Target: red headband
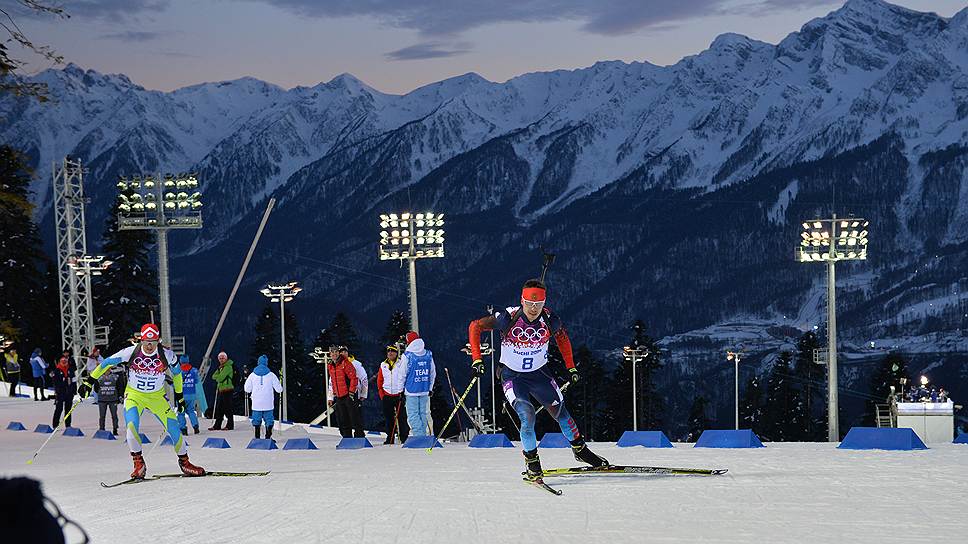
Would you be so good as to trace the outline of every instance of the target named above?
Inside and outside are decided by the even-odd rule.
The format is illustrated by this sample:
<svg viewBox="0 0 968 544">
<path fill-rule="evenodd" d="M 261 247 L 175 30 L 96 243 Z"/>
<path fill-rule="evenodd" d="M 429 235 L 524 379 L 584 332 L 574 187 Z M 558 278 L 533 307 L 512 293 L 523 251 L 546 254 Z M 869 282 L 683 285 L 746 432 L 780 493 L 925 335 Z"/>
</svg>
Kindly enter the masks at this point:
<svg viewBox="0 0 968 544">
<path fill-rule="evenodd" d="M 538 287 L 527 287 L 522 289 L 522 299 L 533 302 L 538 302 L 546 300 L 546 290 L 542 288 Z"/>
</svg>

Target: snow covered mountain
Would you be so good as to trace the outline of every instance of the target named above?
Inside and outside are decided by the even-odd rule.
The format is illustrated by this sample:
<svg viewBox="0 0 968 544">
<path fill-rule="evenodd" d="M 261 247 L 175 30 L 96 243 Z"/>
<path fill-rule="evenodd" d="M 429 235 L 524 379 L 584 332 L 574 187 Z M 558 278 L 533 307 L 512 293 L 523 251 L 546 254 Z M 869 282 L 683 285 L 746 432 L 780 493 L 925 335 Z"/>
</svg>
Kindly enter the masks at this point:
<svg viewBox="0 0 968 544">
<path fill-rule="evenodd" d="M 786 331 L 820 324 L 824 302 L 820 268 L 797 265 L 792 259 L 800 220 L 818 215 L 858 215 L 873 220 L 871 261 L 847 267 L 841 277 L 844 338 L 860 345 L 874 339 L 923 351 L 968 351 L 962 332 L 968 327 L 968 27 L 968 8 L 949 19 L 872 0 L 849 0 L 841 9 L 809 22 L 775 46 L 734 34 L 719 35 L 707 50 L 665 68 L 647 63 L 601 62 L 585 69 L 528 74 L 497 84 L 471 74 L 438 82 L 401 96 L 382 94 L 346 73 L 325 84 L 286 90 L 251 78 L 192 86 L 169 93 L 144 90 L 121 75 L 104 75 L 72 66 L 39 74 L 58 102 L 52 106 L 8 99 L 0 100 L 0 139 L 27 151 L 41 173 L 35 190 L 42 208 L 49 202 L 49 164 L 66 154 L 82 158 L 90 169 L 93 224 L 99 224 L 113 196 L 116 175 L 142 171 L 199 171 L 206 195 L 205 228 L 195 237 L 175 236 L 181 256 L 174 273 L 183 284 L 174 301 L 186 328 L 209 327 L 269 194 L 280 198 L 249 283 L 288 277 L 303 280 L 315 328 L 335 305 L 359 314 L 367 334 L 383 326 L 388 309 L 404 305 L 406 284 L 391 265 L 375 261 L 376 214 L 415 207 L 448 214 L 447 259 L 421 264 L 423 325 L 456 345 L 464 323 L 488 302 L 512 301 L 517 286 L 541 264 L 536 248 L 549 247 L 561 256 L 550 276 L 558 309 L 566 314 L 579 340 L 603 348 L 621 345 L 627 335 L 623 324 L 643 316 L 658 335 L 701 335 L 717 344 L 736 340 L 701 330 L 748 319 Z M 247 332 L 250 318 L 238 316 L 237 324 Z"/>
</svg>

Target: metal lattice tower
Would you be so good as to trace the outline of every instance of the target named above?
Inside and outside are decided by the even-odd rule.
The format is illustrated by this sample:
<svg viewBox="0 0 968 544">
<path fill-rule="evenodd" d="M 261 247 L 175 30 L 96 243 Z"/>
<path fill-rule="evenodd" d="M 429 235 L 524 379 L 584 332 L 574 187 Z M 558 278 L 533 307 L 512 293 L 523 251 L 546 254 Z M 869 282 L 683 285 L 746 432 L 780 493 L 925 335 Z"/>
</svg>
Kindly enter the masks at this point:
<svg viewBox="0 0 968 544">
<path fill-rule="evenodd" d="M 94 345 L 95 330 L 91 296 L 91 274 L 77 275 L 71 265 L 87 255 L 85 227 L 83 180 L 84 171 L 79 160 L 75 162 L 66 157 L 61 165 L 53 164 L 53 188 L 58 268 L 60 311 L 63 349 L 71 349 L 77 368 L 78 381 L 86 363 L 81 357 L 81 351 Z"/>
</svg>

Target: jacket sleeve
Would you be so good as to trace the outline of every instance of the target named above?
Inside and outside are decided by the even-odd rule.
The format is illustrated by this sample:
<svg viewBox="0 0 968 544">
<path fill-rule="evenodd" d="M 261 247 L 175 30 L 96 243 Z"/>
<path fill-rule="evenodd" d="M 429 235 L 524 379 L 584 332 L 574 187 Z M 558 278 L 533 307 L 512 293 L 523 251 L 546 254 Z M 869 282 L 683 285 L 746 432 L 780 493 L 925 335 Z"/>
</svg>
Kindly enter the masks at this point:
<svg viewBox="0 0 968 544">
<path fill-rule="evenodd" d="M 173 351 L 169 349 L 164 349 L 163 354 L 167 361 L 175 361 L 175 365 L 169 364 L 169 368 L 172 374 L 173 386 L 174 393 L 183 394 L 183 384 L 184 380 L 183 373 L 180 366 L 177 362 L 177 359 Z"/>
<path fill-rule="evenodd" d="M 250 374 L 247 378 L 243 386 L 243 390 L 247 393 L 251 393 L 253 388 L 253 378 L 254 374 Z"/>
<path fill-rule="evenodd" d="M 344 370 L 345 376 L 349 384 L 349 393 L 357 393 L 357 381 L 356 372 L 354 367 L 352 363 L 347 360 L 344 363 Z"/>
<path fill-rule="evenodd" d="M 95 379 L 99 378 L 111 367 L 121 363 L 130 359 L 131 355 L 138 346 L 130 346 L 123 349 L 102 361 L 91 373 L 91 377 Z"/>
<path fill-rule="evenodd" d="M 432 394 L 435 383 L 436 377 L 436 366 L 431 352 L 430 363 L 430 393 Z"/>
<path fill-rule="evenodd" d="M 564 328 L 560 328 L 555 334 L 555 340 L 564 360 L 566 366 L 569 370 L 575 368 L 575 364 L 573 359 L 572 348 L 568 335 Z"/>
<path fill-rule="evenodd" d="M 273 388 L 277 393 L 281 393 L 283 389 L 282 385 L 278 377 L 274 374 L 273 375 L 274 380 L 272 384 Z"/>
<path fill-rule="evenodd" d="M 379 395 L 382 400 L 385 396 L 385 392 L 383 388 L 384 380 L 384 373 L 385 367 L 381 364 L 377 378 L 377 386 Z"/>
<path fill-rule="evenodd" d="M 469 340 L 472 362 L 482 358 L 480 344 L 480 336 L 482 332 L 494 329 L 496 318 L 490 315 L 471 322 L 468 329 Z"/>
</svg>

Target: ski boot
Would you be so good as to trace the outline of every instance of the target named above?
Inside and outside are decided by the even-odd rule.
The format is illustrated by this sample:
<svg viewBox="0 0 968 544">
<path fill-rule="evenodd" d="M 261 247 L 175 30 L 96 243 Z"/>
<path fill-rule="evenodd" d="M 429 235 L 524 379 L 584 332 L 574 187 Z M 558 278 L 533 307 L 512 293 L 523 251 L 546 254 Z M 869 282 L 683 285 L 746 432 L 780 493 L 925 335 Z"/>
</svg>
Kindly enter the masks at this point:
<svg viewBox="0 0 968 544">
<path fill-rule="evenodd" d="M 187 454 L 178 455 L 178 465 L 184 475 L 192 477 L 199 476 L 204 476 L 206 473 L 205 469 L 194 465 L 190 462 Z"/>
<path fill-rule="evenodd" d="M 261 439 L 261 426 L 254 426 L 254 438 L 257 439 Z"/>
<path fill-rule="evenodd" d="M 133 460 L 133 464 L 134 468 L 130 476 L 135 479 L 144 479 L 146 475 L 146 466 L 141 452 L 132 452 L 131 455 Z"/>
<path fill-rule="evenodd" d="M 543 475 L 537 448 L 533 450 L 523 452 L 526 464 L 526 479 L 532 481 L 542 481 Z"/>
<path fill-rule="evenodd" d="M 194 434 L 196 435 L 200 434 L 200 430 L 198 425 L 194 425 L 193 428 Z"/>
<path fill-rule="evenodd" d="M 594 467 L 605 467 L 609 465 L 609 462 L 604 458 L 592 452 L 582 438 L 578 438 L 571 442 L 572 451 L 576 460 L 580 462 L 586 463 Z"/>
<path fill-rule="evenodd" d="M 186 436 L 188 435 L 187 428 L 188 427 L 182 427 L 180 430 L 182 436 Z"/>
<path fill-rule="evenodd" d="M 265 435 L 266 439 L 275 442 L 272 438 L 272 434 L 273 428 L 272 426 L 266 426 L 266 431 Z"/>
</svg>

